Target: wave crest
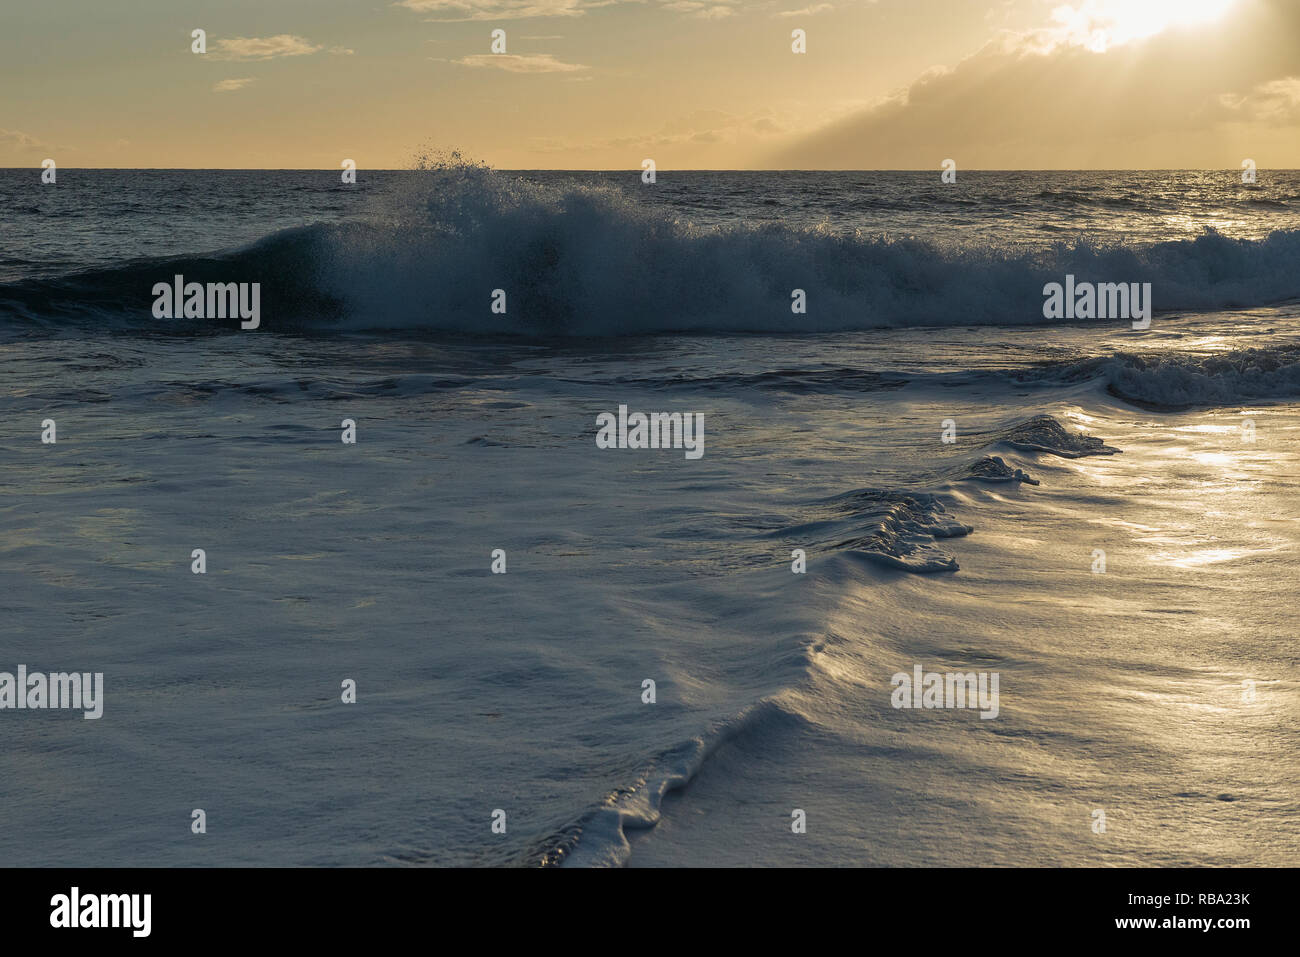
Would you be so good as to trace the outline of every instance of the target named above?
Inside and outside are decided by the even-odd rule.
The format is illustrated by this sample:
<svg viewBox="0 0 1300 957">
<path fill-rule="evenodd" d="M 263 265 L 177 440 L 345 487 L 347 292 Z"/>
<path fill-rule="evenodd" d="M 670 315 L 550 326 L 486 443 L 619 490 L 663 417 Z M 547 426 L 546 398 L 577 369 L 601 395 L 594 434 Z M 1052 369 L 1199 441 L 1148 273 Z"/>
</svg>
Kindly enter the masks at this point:
<svg viewBox="0 0 1300 957">
<path fill-rule="evenodd" d="M 1015 382 L 1067 383 L 1101 378 L 1110 394 L 1137 405 L 1161 409 L 1171 409 L 1233 405 L 1245 401 L 1280 400 L 1300 398 L 1300 346 L 1270 346 L 1205 354 L 1169 352 L 1143 354 L 1124 353 L 1048 365 L 1027 373 L 1013 375 Z"/>
<path fill-rule="evenodd" d="M 1199 238 L 1146 245 L 1096 245 L 1081 240 L 1040 250 L 955 246 L 917 238 L 837 234 L 825 227 L 802 229 L 777 224 L 701 229 L 610 187 L 546 186 L 459 161 L 430 164 L 399 190 L 382 196 L 366 220 L 306 226 L 273 234 L 248 247 L 219 254 L 136 262 L 105 270 L 0 286 L 0 311 L 38 321 L 69 315 L 195 331 L 213 327 L 209 320 L 153 320 L 151 285 L 181 272 L 189 282 L 262 282 L 263 328 L 271 331 L 396 330 L 541 336 L 613 336 L 668 332 L 815 332 L 890 327 L 1042 323 L 1043 286 L 1072 272 L 1080 281 L 1151 282 L 1158 311 L 1252 306 L 1300 297 L 1300 231 L 1278 231 L 1261 240 L 1237 240 L 1209 230 Z M 792 313 L 792 293 L 799 288 L 807 294 L 807 314 Z M 490 310 L 495 289 L 506 291 L 506 314 Z"/>
</svg>

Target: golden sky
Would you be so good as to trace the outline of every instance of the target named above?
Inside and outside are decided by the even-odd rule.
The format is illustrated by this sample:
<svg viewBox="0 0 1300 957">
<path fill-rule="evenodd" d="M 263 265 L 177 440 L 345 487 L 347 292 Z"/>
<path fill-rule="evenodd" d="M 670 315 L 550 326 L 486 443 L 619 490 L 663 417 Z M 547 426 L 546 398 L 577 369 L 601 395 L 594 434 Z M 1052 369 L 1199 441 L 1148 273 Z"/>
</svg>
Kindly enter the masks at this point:
<svg viewBox="0 0 1300 957">
<path fill-rule="evenodd" d="M 0 166 L 38 166 L 47 156 L 63 167 L 337 168 L 348 157 L 364 168 L 406 168 L 421 149 L 456 149 L 501 168 L 637 169 L 650 157 L 661 168 L 936 169 L 949 157 L 961 168 L 1237 168 L 1248 157 L 1262 168 L 1300 168 L 1300 0 L 488 0 L 224 0 L 220 4 L 195 0 L 52 0 L 0 8 Z M 206 31 L 206 53 L 192 52 L 192 30 Z M 493 30 L 505 31 L 505 53 L 492 52 Z M 805 31 L 806 53 L 792 52 L 794 30 Z"/>
</svg>

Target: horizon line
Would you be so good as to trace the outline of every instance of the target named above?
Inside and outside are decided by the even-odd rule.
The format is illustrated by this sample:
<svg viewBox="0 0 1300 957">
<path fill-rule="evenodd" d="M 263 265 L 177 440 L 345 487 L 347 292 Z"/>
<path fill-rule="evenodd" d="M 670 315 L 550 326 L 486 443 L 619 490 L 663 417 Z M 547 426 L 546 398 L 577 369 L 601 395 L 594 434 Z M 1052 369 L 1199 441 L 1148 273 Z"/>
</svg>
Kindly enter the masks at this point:
<svg viewBox="0 0 1300 957">
<path fill-rule="evenodd" d="M 1240 172 L 1242 167 L 1195 166 L 1173 167 L 973 167 L 958 167 L 958 173 L 974 173 L 1060 172 L 1065 173 L 1096 172 Z M 920 173 L 943 172 L 943 166 L 915 168 L 895 167 L 740 168 L 726 167 L 658 167 L 655 172 L 771 173 L 834 173 L 847 172 Z M 244 166 L 219 167 L 65 166 L 56 167 L 61 171 L 218 172 L 320 172 L 337 173 L 341 167 L 266 167 Z M 548 172 L 567 173 L 644 172 L 641 166 L 616 167 L 498 167 L 483 163 L 483 168 L 498 172 Z M 424 172 L 430 170 L 408 167 L 358 167 L 357 172 Z M 0 166 L 0 171 L 43 171 L 42 166 Z M 1280 167 L 1256 166 L 1257 171 L 1300 172 L 1300 167 Z"/>
</svg>

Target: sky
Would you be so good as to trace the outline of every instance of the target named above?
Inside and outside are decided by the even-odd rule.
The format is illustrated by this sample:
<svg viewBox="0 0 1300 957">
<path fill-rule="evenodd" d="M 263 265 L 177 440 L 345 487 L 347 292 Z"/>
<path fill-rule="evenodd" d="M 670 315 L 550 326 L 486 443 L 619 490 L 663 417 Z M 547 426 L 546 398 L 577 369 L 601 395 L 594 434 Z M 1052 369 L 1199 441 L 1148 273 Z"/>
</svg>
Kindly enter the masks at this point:
<svg viewBox="0 0 1300 957">
<path fill-rule="evenodd" d="M 1300 168 L 1300 0 L 475 0 L 118 0 L 45 0 L 0 7 L 0 167 L 38 166 L 48 157 L 62 167 L 209 168 L 337 168 L 348 158 L 361 169 L 405 169 L 427 151 L 456 150 L 500 169 L 639 169 L 646 158 L 660 169 L 937 169 L 949 158 L 961 169 L 1238 168 L 1249 158 L 1261 168 Z M 193 30 L 205 30 L 206 53 L 193 52 Z M 505 53 L 492 52 L 493 30 L 505 31 Z M 806 53 L 793 52 L 794 30 L 804 31 Z"/>
</svg>

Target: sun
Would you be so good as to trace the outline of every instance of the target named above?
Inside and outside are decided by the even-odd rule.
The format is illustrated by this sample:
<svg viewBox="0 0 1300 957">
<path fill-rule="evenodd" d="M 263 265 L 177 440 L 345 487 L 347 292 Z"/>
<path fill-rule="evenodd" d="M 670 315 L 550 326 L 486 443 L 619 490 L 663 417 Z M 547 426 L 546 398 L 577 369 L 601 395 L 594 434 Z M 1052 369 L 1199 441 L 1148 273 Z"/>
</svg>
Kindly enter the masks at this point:
<svg viewBox="0 0 1300 957">
<path fill-rule="evenodd" d="M 1170 29 L 1200 26 L 1218 21 L 1227 15 L 1238 0 L 1080 0 L 1076 3 L 1059 6 L 1053 13 L 1054 20 L 1072 43 L 1087 46 L 1098 51 L 1155 35 Z"/>
</svg>

